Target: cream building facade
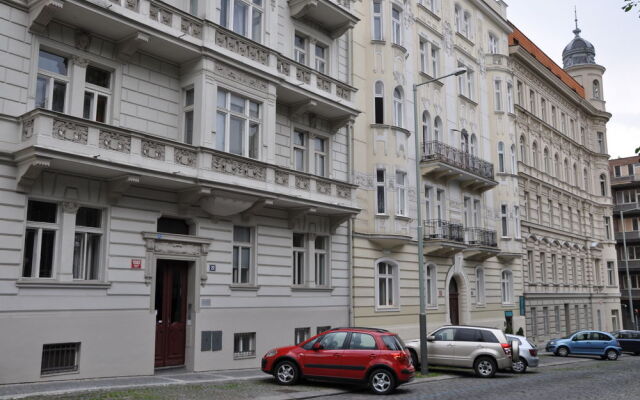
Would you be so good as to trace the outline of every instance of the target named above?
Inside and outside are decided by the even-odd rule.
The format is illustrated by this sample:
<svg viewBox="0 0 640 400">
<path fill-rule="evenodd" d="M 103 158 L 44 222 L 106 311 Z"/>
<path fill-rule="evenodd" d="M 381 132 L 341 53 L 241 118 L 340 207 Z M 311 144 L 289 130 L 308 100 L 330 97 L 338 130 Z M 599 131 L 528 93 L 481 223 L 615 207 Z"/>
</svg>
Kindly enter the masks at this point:
<svg viewBox="0 0 640 400">
<path fill-rule="evenodd" d="M 384 327 L 394 330 L 406 339 L 418 338 L 419 284 L 416 227 L 416 190 L 421 190 L 425 238 L 426 287 L 428 331 L 446 324 L 476 324 L 517 330 L 525 325 L 518 306 L 522 291 L 521 247 L 517 198 L 518 180 L 514 170 L 515 163 L 504 149 L 498 154 L 498 143 L 514 143 L 513 84 L 508 66 L 507 39 L 511 29 L 506 20 L 506 3 L 491 1 L 429 1 L 376 0 L 357 4 L 356 12 L 360 22 L 354 30 L 354 85 L 358 88 L 357 107 L 364 112 L 355 123 L 355 177 L 358 205 L 362 210 L 355 221 L 353 247 L 353 313 L 355 325 Z M 468 70 L 466 74 L 426 85 L 418 89 L 418 116 L 413 111 L 412 86 L 454 71 L 462 66 Z M 416 151 L 414 144 L 414 118 L 418 118 L 421 148 Z M 418 156 L 422 186 L 416 189 L 415 165 Z M 497 81 L 501 86 L 497 96 L 493 93 Z"/>
<path fill-rule="evenodd" d="M 352 84 L 352 27 L 358 22 L 350 0 L 214 0 L 91 0 L 4 0 L 0 2 L 0 322 L 0 383 L 154 374 L 154 367 L 182 365 L 192 371 L 259 367 L 259 357 L 273 347 L 297 342 L 327 328 L 350 324 L 350 218 L 358 212 L 352 180 L 352 121 L 358 113 Z"/>
<path fill-rule="evenodd" d="M 611 116 L 605 109 L 603 86 L 604 67 L 596 64 L 594 46 L 582 38 L 576 24 L 575 37 L 563 52 L 564 69 L 559 67 L 516 27 L 510 38 L 509 52 L 514 75 L 516 100 L 516 126 L 518 169 L 520 206 L 522 210 L 524 285 L 528 336 L 539 343 L 581 329 L 615 330 L 621 327 L 621 319 L 615 245 L 612 229 L 612 203 L 609 181 L 606 139 L 606 124 Z"/>
</svg>

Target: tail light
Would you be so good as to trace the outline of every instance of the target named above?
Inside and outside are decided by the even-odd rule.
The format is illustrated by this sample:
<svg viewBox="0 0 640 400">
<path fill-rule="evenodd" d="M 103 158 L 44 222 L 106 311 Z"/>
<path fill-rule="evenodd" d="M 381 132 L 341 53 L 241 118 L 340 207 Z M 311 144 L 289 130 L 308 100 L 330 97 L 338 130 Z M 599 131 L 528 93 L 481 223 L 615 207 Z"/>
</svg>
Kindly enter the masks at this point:
<svg viewBox="0 0 640 400">
<path fill-rule="evenodd" d="M 511 345 L 507 343 L 502 343 L 501 346 L 506 355 L 511 355 Z"/>
<path fill-rule="evenodd" d="M 394 353 L 393 356 L 395 360 L 403 364 L 410 364 L 410 358 L 403 352 L 401 353 Z"/>
<path fill-rule="evenodd" d="M 537 349 L 529 349 L 530 354 L 531 356 L 536 357 L 537 355 Z"/>
</svg>

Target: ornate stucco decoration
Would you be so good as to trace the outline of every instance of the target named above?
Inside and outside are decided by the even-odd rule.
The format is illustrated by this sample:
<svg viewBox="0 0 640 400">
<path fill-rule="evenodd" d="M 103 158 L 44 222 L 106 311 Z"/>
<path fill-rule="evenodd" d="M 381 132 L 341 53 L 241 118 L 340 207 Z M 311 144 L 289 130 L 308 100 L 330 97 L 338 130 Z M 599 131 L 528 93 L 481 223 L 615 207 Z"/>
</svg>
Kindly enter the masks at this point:
<svg viewBox="0 0 640 400">
<path fill-rule="evenodd" d="M 265 81 L 254 76 L 238 70 L 223 63 L 216 62 L 214 69 L 215 73 L 220 76 L 259 90 L 266 91 L 268 90 L 268 83 Z"/>
<path fill-rule="evenodd" d="M 225 173 L 254 179 L 262 181 L 266 181 L 266 167 L 254 163 L 236 160 L 229 157 L 225 157 L 221 155 L 214 155 L 212 158 L 212 170 Z"/>
<path fill-rule="evenodd" d="M 88 140 L 88 126 L 80 125 L 74 122 L 68 121 L 59 120 L 55 119 L 53 124 L 53 128 L 52 133 L 54 137 L 61 140 L 65 140 L 86 145 Z"/>
<path fill-rule="evenodd" d="M 146 140 L 142 140 L 142 155 L 145 157 L 163 161 L 165 160 L 165 148 L 164 144 L 157 142 Z"/>
<path fill-rule="evenodd" d="M 195 167 L 196 163 L 197 155 L 195 151 L 179 148 L 174 149 L 174 159 L 176 163 L 186 166 L 191 167 Z"/>
<path fill-rule="evenodd" d="M 27 120 L 23 121 L 22 134 L 22 141 L 28 140 L 29 139 L 33 136 L 34 126 L 34 119 L 32 118 Z"/>
<path fill-rule="evenodd" d="M 101 130 L 99 134 L 99 147 L 105 149 L 117 151 L 125 153 L 130 153 L 131 141 L 131 137 L 128 135 L 113 132 L 105 131 Z"/>
</svg>

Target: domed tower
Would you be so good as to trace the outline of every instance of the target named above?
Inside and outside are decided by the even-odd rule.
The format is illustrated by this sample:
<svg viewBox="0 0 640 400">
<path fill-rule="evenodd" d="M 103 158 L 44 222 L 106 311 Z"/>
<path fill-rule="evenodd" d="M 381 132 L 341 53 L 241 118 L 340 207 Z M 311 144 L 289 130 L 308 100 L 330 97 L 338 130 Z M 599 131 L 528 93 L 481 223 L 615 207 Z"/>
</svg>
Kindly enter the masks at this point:
<svg viewBox="0 0 640 400">
<path fill-rule="evenodd" d="M 578 27 L 577 14 L 575 20 L 576 28 L 572 32 L 576 35 L 571 42 L 567 45 L 563 51 L 563 68 L 585 88 L 585 97 L 598 109 L 605 111 L 605 104 L 603 92 L 603 83 L 602 79 L 606 68 L 595 63 L 595 47 L 591 43 L 580 36 L 581 31 Z"/>
</svg>

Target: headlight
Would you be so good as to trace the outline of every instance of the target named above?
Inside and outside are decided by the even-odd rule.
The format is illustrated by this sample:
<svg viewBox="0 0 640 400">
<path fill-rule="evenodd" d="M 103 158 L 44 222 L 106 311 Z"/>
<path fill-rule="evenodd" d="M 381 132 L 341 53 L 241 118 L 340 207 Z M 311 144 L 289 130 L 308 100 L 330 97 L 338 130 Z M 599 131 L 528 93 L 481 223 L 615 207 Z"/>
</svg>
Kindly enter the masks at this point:
<svg viewBox="0 0 640 400">
<path fill-rule="evenodd" d="M 550 340 L 549 345 L 554 345 L 555 343 L 555 341 L 551 341 Z"/>
<path fill-rule="evenodd" d="M 265 354 L 264 358 L 272 357 L 273 356 L 276 354 L 276 349 L 273 349 L 269 351 Z"/>
</svg>

